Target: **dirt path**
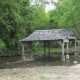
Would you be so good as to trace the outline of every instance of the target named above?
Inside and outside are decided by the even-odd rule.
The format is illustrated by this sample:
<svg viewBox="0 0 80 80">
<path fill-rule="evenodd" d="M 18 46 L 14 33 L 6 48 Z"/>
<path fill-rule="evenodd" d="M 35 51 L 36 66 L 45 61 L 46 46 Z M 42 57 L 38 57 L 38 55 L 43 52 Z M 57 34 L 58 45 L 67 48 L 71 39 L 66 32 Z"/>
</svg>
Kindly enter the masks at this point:
<svg viewBox="0 0 80 80">
<path fill-rule="evenodd" d="M 0 80 L 80 80 L 80 64 L 73 66 L 44 66 L 40 67 L 26 68 L 20 68 L 6 69 L 0 69 Z"/>
</svg>

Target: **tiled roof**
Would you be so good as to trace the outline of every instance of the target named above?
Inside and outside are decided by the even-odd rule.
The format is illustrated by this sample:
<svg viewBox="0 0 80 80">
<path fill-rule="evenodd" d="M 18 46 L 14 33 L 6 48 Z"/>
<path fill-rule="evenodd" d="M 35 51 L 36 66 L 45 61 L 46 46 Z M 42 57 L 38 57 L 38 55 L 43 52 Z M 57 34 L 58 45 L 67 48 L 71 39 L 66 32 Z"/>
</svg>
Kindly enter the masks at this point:
<svg viewBox="0 0 80 80">
<path fill-rule="evenodd" d="M 40 41 L 53 40 L 63 40 L 67 38 L 68 37 L 73 37 L 74 35 L 73 29 L 53 29 L 49 30 L 35 30 L 32 34 L 25 38 L 20 41 Z"/>
</svg>

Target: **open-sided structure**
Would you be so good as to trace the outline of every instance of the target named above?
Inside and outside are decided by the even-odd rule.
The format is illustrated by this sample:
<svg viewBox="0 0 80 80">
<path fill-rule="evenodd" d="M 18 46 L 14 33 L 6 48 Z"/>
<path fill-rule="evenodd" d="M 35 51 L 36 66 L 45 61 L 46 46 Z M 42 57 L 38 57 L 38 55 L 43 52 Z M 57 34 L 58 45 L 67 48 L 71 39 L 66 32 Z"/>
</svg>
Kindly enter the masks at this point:
<svg viewBox="0 0 80 80">
<path fill-rule="evenodd" d="M 77 39 L 73 30 L 74 29 L 52 29 L 50 30 L 35 30 L 32 34 L 25 38 L 21 40 L 22 44 L 22 60 L 24 61 L 25 60 L 24 49 L 24 44 L 27 42 L 31 44 L 33 43 L 31 42 L 38 41 L 42 41 L 44 44 L 44 56 L 45 54 L 45 45 L 46 41 L 50 46 L 50 42 L 57 41 L 58 41 L 62 48 L 62 61 L 65 61 L 65 59 L 70 59 L 69 58 L 69 54 L 68 45 L 70 40 L 73 40 L 75 45 L 75 55 L 76 53 L 76 45 Z M 65 57 L 64 50 L 64 46 L 66 43 L 67 55 L 66 53 L 66 58 Z M 31 47 L 30 48 L 31 50 Z M 50 48 L 50 47 L 49 46 L 49 48 Z"/>
</svg>

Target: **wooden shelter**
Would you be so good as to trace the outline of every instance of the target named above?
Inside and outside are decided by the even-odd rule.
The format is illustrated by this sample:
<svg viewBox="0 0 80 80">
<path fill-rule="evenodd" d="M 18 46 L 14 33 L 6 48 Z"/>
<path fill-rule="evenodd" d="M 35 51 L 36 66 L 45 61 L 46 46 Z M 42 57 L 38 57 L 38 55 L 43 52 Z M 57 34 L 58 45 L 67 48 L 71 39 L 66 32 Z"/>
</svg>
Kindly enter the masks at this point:
<svg viewBox="0 0 80 80">
<path fill-rule="evenodd" d="M 66 61 L 64 60 L 69 59 L 69 41 L 72 40 L 74 41 L 75 47 L 75 55 L 76 53 L 76 45 L 77 39 L 73 30 L 74 29 L 52 29 L 50 30 L 35 30 L 32 34 L 25 38 L 21 40 L 22 44 L 22 60 L 25 61 L 24 47 L 24 45 L 27 41 L 28 44 L 29 42 L 31 46 L 32 44 L 32 42 L 37 41 L 42 41 L 44 44 L 44 56 L 45 54 L 45 44 L 47 41 L 49 49 L 49 54 L 50 52 L 50 42 L 53 41 L 51 42 L 56 41 L 61 45 L 62 49 L 62 61 Z M 64 47 L 66 43 L 66 48 L 67 52 L 65 57 L 64 51 Z M 31 48 L 30 46 L 30 50 L 31 52 Z M 32 56 L 31 57 L 32 59 Z"/>
</svg>

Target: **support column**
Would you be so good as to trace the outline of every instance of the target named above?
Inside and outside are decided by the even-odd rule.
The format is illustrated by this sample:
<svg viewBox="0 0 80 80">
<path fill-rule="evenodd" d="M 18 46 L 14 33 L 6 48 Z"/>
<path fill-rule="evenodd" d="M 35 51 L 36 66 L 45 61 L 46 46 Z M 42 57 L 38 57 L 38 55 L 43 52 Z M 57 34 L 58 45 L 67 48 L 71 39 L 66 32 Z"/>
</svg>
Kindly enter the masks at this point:
<svg viewBox="0 0 80 80">
<path fill-rule="evenodd" d="M 25 57 L 24 50 L 24 42 L 22 42 L 22 61 L 25 61 Z"/>
<path fill-rule="evenodd" d="M 78 50 L 78 56 L 79 54 L 79 42 L 77 40 L 78 46 L 77 44 Z"/>
<path fill-rule="evenodd" d="M 32 42 L 30 42 L 30 58 L 33 59 L 32 50 Z"/>
<path fill-rule="evenodd" d="M 77 50 L 76 43 L 76 39 L 75 41 L 75 56 L 77 56 Z"/>
<path fill-rule="evenodd" d="M 48 53 L 48 57 L 50 60 L 50 40 L 48 43 L 48 51 L 49 49 Z"/>
<path fill-rule="evenodd" d="M 79 44 L 80 41 L 78 39 L 78 48 L 79 58 L 80 56 L 80 42 Z"/>
<path fill-rule="evenodd" d="M 69 57 L 69 46 L 67 41 L 66 46 L 66 58 L 68 61 Z"/>
<path fill-rule="evenodd" d="M 80 53 L 79 44 L 79 39 L 78 41 L 78 54 L 80 57 Z"/>
<path fill-rule="evenodd" d="M 62 42 L 62 61 L 65 61 L 65 57 L 64 50 L 64 42 Z"/>
<path fill-rule="evenodd" d="M 44 44 L 44 58 L 45 60 L 45 55 L 46 51 L 45 44 L 47 43 L 43 42 Z"/>
</svg>

